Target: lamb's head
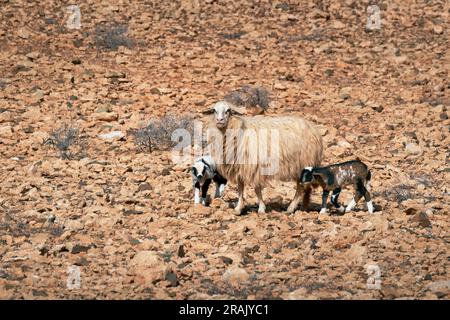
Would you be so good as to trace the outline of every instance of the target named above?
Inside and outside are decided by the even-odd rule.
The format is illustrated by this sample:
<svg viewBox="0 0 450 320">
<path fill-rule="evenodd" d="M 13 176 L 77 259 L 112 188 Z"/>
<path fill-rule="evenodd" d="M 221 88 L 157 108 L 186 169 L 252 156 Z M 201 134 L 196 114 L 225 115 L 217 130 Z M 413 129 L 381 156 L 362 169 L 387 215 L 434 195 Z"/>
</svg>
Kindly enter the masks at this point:
<svg viewBox="0 0 450 320">
<path fill-rule="evenodd" d="M 192 167 L 192 176 L 194 184 L 197 182 L 201 185 L 203 185 L 203 184 L 207 178 L 208 174 L 208 171 L 211 170 L 209 165 L 202 159 L 198 159 L 200 160 L 195 161 Z"/>
<path fill-rule="evenodd" d="M 314 179 L 313 171 L 314 171 L 313 167 L 305 167 L 302 171 L 299 178 L 301 183 L 306 184 L 312 183 Z"/>
<path fill-rule="evenodd" d="M 206 114 L 210 114 L 214 113 L 214 117 L 215 123 L 218 129 L 223 129 L 227 127 L 231 116 L 234 115 L 243 115 L 234 109 L 233 109 L 231 104 L 225 101 L 218 101 L 220 102 L 215 103 L 211 109 L 204 112 Z"/>
</svg>

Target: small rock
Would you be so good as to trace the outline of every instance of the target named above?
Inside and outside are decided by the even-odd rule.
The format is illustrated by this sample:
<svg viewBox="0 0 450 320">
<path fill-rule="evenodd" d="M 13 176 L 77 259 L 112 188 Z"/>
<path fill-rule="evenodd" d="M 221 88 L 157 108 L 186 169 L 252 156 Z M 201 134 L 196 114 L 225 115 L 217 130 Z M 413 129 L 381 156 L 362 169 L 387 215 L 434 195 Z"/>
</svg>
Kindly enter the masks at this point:
<svg viewBox="0 0 450 320">
<path fill-rule="evenodd" d="M 178 285 L 178 279 L 176 273 L 172 272 L 168 272 L 165 277 L 165 280 L 169 282 L 169 286 L 174 287 Z"/>
<path fill-rule="evenodd" d="M 100 134 L 98 137 L 102 139 L 108 140 L 113 139 L 120 139 L 124 137 L 126 135 L 120 131 L 115 131 L 108 133 L 104 134 Z"/>
<path fill-rule="evenodd" d="M 422 212 L 418 213 L 416 213 L 410 220 L 411 222 L 416 223 L 420 226 L 425 228 L 430 227 L 432 226 L 431 222 L 428 217 L 426 213 Z"/>
<path fill-rule="evenodd" d="M 130 209 L 128 210 L 124 210 L 123 213 L 125 215 L 139 215 L 144 213 L 143 211 L 139 210 Z"/>
<path fill-rule="evenodd" d="M 249 280 L 250 276 L 246 270 L 242 268 L 235 266 L 227 269 L 224 274 L 223 273 L 222 279 L 230 285 L 234 287 L 238 287 L 242 285 L 245 282 Z"/>
<path fill-rule="evenodd" d="M 440 25 L 437 25 L 436 27 L 435 25 L 433 29 L 434 33 L 438 34 L 442 34 L 444 32 L 444 28 Z"/>
<path fill-rule="evenodd" d="M 132 271 L 135 275 L 135 279 L 138 283 L 145 284 L 151 284 L 160 281 L 165 280 L 166 268 L 163 260 L 156 252 L 152 251 L 141 251 L 136 254 L 130 262 L 130 266 Z"/>
<path fill-rule="evenodd" d="M 11 137 L 13 134 L 12 127 L 8 125 L 6 126 L 4 126 L 0 127 L 0 137 L 4 138 L 9 137 Z"/>
<path fill-rule="evenodd" d="M 165 176 L 170 175 L 170 171 L 166 168 L 164 168 L 161 172 L 160 174 L 163 176 Z"/>
<path fill-rule="evenodd" d="M 97 107 L 95 111 L 97 113 L 107 113 L 112 112 L 112 110 L 110 106 L 108 105 L 103 105 L 98 107 Z"/>
<path fill-rule="evenodd" d="M 233 263 L 233 260 L 231 258 L 223 256 L 218 257 L 223 261 L 224 264 L 229 265 Z"/>
<path fill-rule="evenodd" d="M 149 183 L 145 182 L 143 183 L 141 183 L 138 188 L 138 192 L 148 191 L 153 189 L 153 188 Z"/>
<path fill-rule="evenodd" d="M 351 96 L 351 92 L 352 88 L 350 87 L 344 87 L 343 89 L 342 87 L 339 93 L 339 95 L 340 99 L 345 100 L 350 98 Z"/>
<path fill-rule="evenodd" d="M 118 114 L 114 112 L 101 112 L 99 113 L 94 113 L 92 116 L 93 120 L 98 121 L 114 121 L 118 120 Z"/>
<path fill-rule="evenodd" d="M 411 143 L 413 142 L 406 144 L 405 148 L 408 154 L 413 155 L 418 155 L 420 154 L 422 150 L 421 150 L 420 146 L 415 143 Z"/>
<path fill-rule="evenodd" d="M 287 87 L 282 84 L 278 82 L 276 84 L 275 82 L 274 88 L 278 90 L 283 91 L 287 90 Z"/>
<path fill-rule="evenodd" d="M 90 248 L 91 247 L 87 246 L 77 244 L 73 246 L 70 252 L 73 254 L 77 254 L 83 252 L 87 252 Z"/>
<path fill-rule="evenodd" d="M 417 213 L 417 209 L 410 207 L 408 208 L 404 211 L 406 215 L 413 215 Z"/>
<path fill-rule="evenodd" d="M 185 257 L 185 252 L 184 247 L 183 245 L 179 245 L 177 252 L 178 257 L 182 258 Z"/>
</svg>

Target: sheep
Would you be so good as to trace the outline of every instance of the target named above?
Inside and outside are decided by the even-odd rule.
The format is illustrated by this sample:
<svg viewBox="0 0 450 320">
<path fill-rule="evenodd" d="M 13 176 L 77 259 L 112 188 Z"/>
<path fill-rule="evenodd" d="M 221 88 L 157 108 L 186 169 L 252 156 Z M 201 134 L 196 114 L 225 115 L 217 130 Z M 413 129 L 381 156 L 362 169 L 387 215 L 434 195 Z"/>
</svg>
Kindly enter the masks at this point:
<svg viewBox="0 0 450 320">
<path fill-rule="evenodd" d="M 195 161 L 191 169 L 192 176 L 194 189 L 194 203 L 197 204 L 201 202 L 205 207 L 206 203 L 206 198 L 208 189 L 211 181 L 214 181 L 216 185 L 215 198 L 221 197 L 227 184 L 227 180 L 220 175 L 217 171 L 214 162 L 210 156 L 203 156 Z M 200 198 L 200 187 L 202 192 Z"/>
<path fill-rule="evenodd" d="M 295 181 L 297 189 L 294 198 L 287 209 L 287 213 L 293 213 L 297 207 L 303 193 L 303 208 L 308 206 L 311 191 L 311 187 L 304 188 L 298 179 L 298 172 L 308 166 L 317 166 L 321 164 L 323 150 L 322 137 L 314 125 L 310 122 L 295 116 L 269 117 L 265 116 L 243 117 L 230 102 L 219 101 L 209 110 L 202 112 L 206 114 L 215 113 L 208 129 L 210 148 L 216 148 L 210 151 L 216 162 L 218 172 L 227 179 L 238 186 L 238 202 L 235 208 L 236 214 L 240 215 L 244 207 L 244 185 L 248 184 L 254 187 L 258 200 L 258 213 L 264 213 L 266 208 L 262 195 L 263 188 L 270 185 L 272 181 Z M 271 139 L 271 143 L 264 143 L 268 135 Z M 264 148 L 272 157 L 263 155 Z"/>
<path fill-rule="evenodd" d="M 332 190 L 331 203 L 341 212 L 348 212 L 352 210 L 363 195 L 367 204 L 368 212 L 372 214 L 374 209 L 369 191 L 370 187 L 371 173 L 366 164 L 357 159 L 324 167 L 307 167 L 302 170 L 299 179 L 304 185 L 321 186 L 323 190 L 322 199 L 322 204 L 320 214 L 326 214 L 327 210 L 327 197 Z M 355 196 L 345 209 L 338 203 L 338 198 L 343 186 L 344 187 L 352 184 L 355 189 Z"/>
</svg>

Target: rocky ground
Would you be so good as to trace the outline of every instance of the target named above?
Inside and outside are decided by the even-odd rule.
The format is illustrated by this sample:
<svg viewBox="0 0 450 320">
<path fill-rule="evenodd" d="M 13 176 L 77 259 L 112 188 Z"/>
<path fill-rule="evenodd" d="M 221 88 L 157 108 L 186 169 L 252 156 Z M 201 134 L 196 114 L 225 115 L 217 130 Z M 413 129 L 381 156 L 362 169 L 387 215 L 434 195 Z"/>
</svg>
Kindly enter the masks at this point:
<svg viewBox="0 0 450 320">
<path fill-rule="evenodd" d="M 449 3 L 445 1 L 378 1 L 382 22 L 380 30 L 365 31 L 368 1 L 219 1 L 210 0 L 166 1 L 156 4 L 140 1 L 80 1 L 82 29 L 69 31 L 65 24 L 65 4 L 46 0 L 37 2 L 0 0 L 0 8 L 0 220 L 0 299 L 289 299 L 449 299 L 449 273 L 449 106 L 450 102 Z M 214 200 L 210 207 L 194 207 L 190 175 L 172 163 L 169 151 L 138 152 L 127 130 L 167 114 L 185 114 L 202 120 L 201 111 L 245 83 L 267 87 L 272 99 L 267 115 L 299 114 L 320 126 L 325 144 L 325 164 L 360 157 L 372 168 L 373 194 L 377 212 L 369 216 L 362 201 L 353 213 L 318 216 L 319 191 L 314 194 L 311 211 L 284 212 L 295 191 L 290 183 L 279 183 L 263 192 L 268 204 L 267 214 L 257 214 L 255 192 L 247 190 L 248 214 L 236 217 L 229 206 L 236 198 L 236 187 L 228 186 L 223 200 Z M 81 156 L 63 159 L 58 151 L 43 143 L 52 131 L 67 123 L 79 129 L 85 139 Z M 66 283 L 75 279 L 67 269 L 80 270 L 81 288 Z M 107 139 L 98 135 L 121 131 L 117 138 Z M 352 199 L 350 188 L 342 193 L 344 203 Z M 373 280 L 381 281 L 379 289 L 370 289 Z"/>
</svg>

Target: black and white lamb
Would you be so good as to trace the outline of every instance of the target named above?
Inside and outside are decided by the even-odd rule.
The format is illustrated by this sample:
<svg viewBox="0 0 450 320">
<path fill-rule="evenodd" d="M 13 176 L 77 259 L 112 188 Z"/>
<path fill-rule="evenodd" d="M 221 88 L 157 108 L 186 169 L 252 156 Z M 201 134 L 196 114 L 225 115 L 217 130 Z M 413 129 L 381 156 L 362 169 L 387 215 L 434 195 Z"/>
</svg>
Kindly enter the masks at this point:
<svg viewBox="0 0 450 320">
<path fill-rule="evenodd" d="M 215 163 L 210 156 L 203 156 L 195 161 L 193 165 L 191 170 L 194 188 L 194 203 L 197 204 L 201 202 L 204 205 L 206 205 L 206 201 L 207 193 L 211 181 L 214 181 L 216 185 L 215 198 L 221 197 L 228 181 L 217 172 Z M 201 190 L 201 197 L 200 194 L 200 188 Z"/>
<path fill-rule="evenodd" d="M 367 204 L 368 213 L 373 213 L 374 209 L 369 191 L 370 187 L 371 173 L 368 167 L 364 163 L 359 160 L 354 160 L 322 167 L 307 167 L 300 173 L 300 183 L 316 186 L 320 185 L 323 191 L 322 198 L 322 204 L 320 212 L 322 214 L 327 213 L 327 197 L 332 190 L 331 203 L 341 212 L 349 212 L 355 207 L 357 203 L 363 196 Z M 353 185 L 355 189 L 355 193 L 354 197 L 344 210 L 344 207 L 339 204 L 338 199 L 340 193 L 343 187 L 349 185 Z"/>
</svg>

